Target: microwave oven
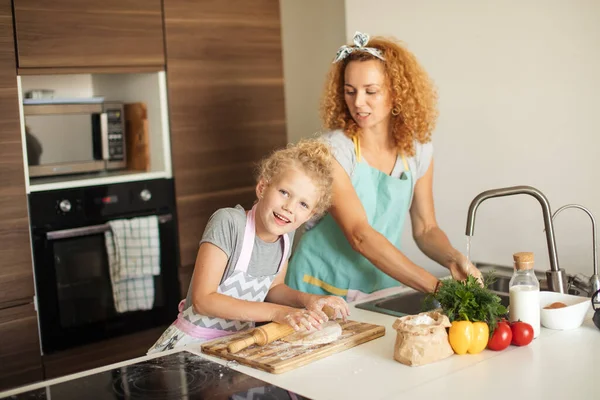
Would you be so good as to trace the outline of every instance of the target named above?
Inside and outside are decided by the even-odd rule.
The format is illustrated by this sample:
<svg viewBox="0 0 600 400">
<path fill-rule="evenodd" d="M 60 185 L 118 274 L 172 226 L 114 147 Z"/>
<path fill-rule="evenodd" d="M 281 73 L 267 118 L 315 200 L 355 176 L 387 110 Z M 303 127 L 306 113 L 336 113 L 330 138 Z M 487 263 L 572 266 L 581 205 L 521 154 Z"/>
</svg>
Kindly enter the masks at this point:
<svg viewBox="0 0 600 400">
<path fill-rule="evenodd" d="M 126 167 L 126 138 L 124 112 L 124 104 L 120 102 L 78 103 L 60 104 L 50 103 L 28 104 L 23 105 L 29 177 L 40 177 L 122 169 Z"/>
</svg>

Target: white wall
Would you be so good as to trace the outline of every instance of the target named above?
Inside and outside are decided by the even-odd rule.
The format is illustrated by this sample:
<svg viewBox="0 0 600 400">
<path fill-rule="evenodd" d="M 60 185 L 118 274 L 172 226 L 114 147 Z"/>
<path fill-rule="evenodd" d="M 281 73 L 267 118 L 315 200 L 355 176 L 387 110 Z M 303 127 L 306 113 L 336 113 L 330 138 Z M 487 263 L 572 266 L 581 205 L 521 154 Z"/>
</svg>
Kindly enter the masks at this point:
<svg viewBox="0 0 600 400">
<path fill-rule="evenodd" d="M 468 206 L 473 197 L 483 190 L 504 186 L 531 185 L 546 193 L 553 210 L 567 203 L 576 202 L 588 207 L 600 218 L 600 97 L 600 2 L 596 0 L 483 0 L 427 1 L 387 0 L 346 0 L 346 37 L 349 41 L 356 29 L 375 35 L 393 35 L 405 42 L 421 61 L 437 84 L 440 96 L 440 119 L 434 136 L 435 156 L 434 191 L 438 221 L 458 249 L 466 252 L 465 225 Z M 479 209 L 471 253 L 472 260 L 511 265 L 513 251 L 535 251 L 536 269 L 545 270 L 549 265 L 540 206 L 531 196 L 516 196 L 486 201 Z M 567 210 L 557 218 L 555 229 L 560 263 L 569 273 L 578 272 L 590 275 L 592 264 L 591 224 L 587 216 L 577 210 Z M 409 257 L 437 273 L 444 272 L 418 251 L 406 230 L 405 251 Z"/>
<path fill-rule="evenodd" d="M 288 142 L 294 142 L 303 137 L 313 136 L 321 127 L 318 110 L 321 95 L 327 72 L 338 48 L 345 40 L 345 25 L 344 0 L 280 0 L 281 20 L 282 28 L 285 105 L 287 122 Z"/>
</svg>

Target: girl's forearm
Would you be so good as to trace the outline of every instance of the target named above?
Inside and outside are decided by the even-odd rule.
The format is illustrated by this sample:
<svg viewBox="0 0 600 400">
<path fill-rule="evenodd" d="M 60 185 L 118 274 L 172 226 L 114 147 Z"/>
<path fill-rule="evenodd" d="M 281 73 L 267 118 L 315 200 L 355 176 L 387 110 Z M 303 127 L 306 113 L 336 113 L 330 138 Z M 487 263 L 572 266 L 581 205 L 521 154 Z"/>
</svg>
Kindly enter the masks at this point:
<svg viewBox="0 0 600 400">
<path fill-rule="evenodd" d="M 310 299 L 313 295 L 296 290 L 291 288 L 285 284 L 281 283 L 272 287 L 269 291 L 267 296 L 265 300 L 269 302 L 297 308 L 304 308 L 310 301 Z"/>
<path fill-rule="evenodd" d="M 276 304 L 265 302 L 258 302 L 242 300 L 218 293 L 212 293 L 194 301 L 193 306 L 197 313 L 207 316 L 233 320 L 260 322 L 272 321 L 276 313 L 290 308 L 284 305 Z"/>
</svg>

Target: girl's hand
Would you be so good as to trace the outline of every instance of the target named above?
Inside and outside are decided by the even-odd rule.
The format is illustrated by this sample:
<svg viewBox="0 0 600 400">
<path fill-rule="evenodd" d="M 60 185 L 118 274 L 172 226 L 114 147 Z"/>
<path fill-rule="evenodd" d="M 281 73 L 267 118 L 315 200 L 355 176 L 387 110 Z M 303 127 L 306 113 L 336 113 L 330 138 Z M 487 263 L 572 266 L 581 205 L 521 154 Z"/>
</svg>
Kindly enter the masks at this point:
<svg viewBox="0 0 600 400">
<path fill-rule="evenodd" d="M 343 298 L 336 296 L 324 296 L 312 295 L 306 306 L 307 309 L 319 314 L 326 322 L 329 318 L 327 315 L 322 308 L 327 307 L 334 311 L 331 319 L 342 318 L 345 322 L 349 314 L 349 306 Z"/>
<path fill-rule="evenodd" d="M 322 329 L 321 324 L 327 320 L 327 316 L 325 314 L 325 319 L 322 318 L 322 315 L 316 312 L 305 309 L 298 309 L 291 307 L 285 307 L 275 313 L 275 314 L 271 321 L 290 325 L 295 331 L 312 330 L 316 329 L 318 330 Z"/>
</svg>

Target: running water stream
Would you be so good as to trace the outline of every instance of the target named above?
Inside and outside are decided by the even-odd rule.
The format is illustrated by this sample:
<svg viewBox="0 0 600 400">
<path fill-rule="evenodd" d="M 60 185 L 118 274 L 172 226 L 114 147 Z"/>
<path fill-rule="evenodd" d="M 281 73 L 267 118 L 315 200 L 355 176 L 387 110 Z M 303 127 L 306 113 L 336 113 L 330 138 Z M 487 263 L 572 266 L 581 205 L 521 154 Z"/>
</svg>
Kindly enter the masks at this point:
<svg viewBox="0 0 600 400">
<path fill-rule="evenodd" d="M 471 262 L 470 249 L 471 251 L 471 239 L 472 237 L 467 235 L 466 238 L 466 253 L 467 261 L 470 262 Z"/>
</svg>

